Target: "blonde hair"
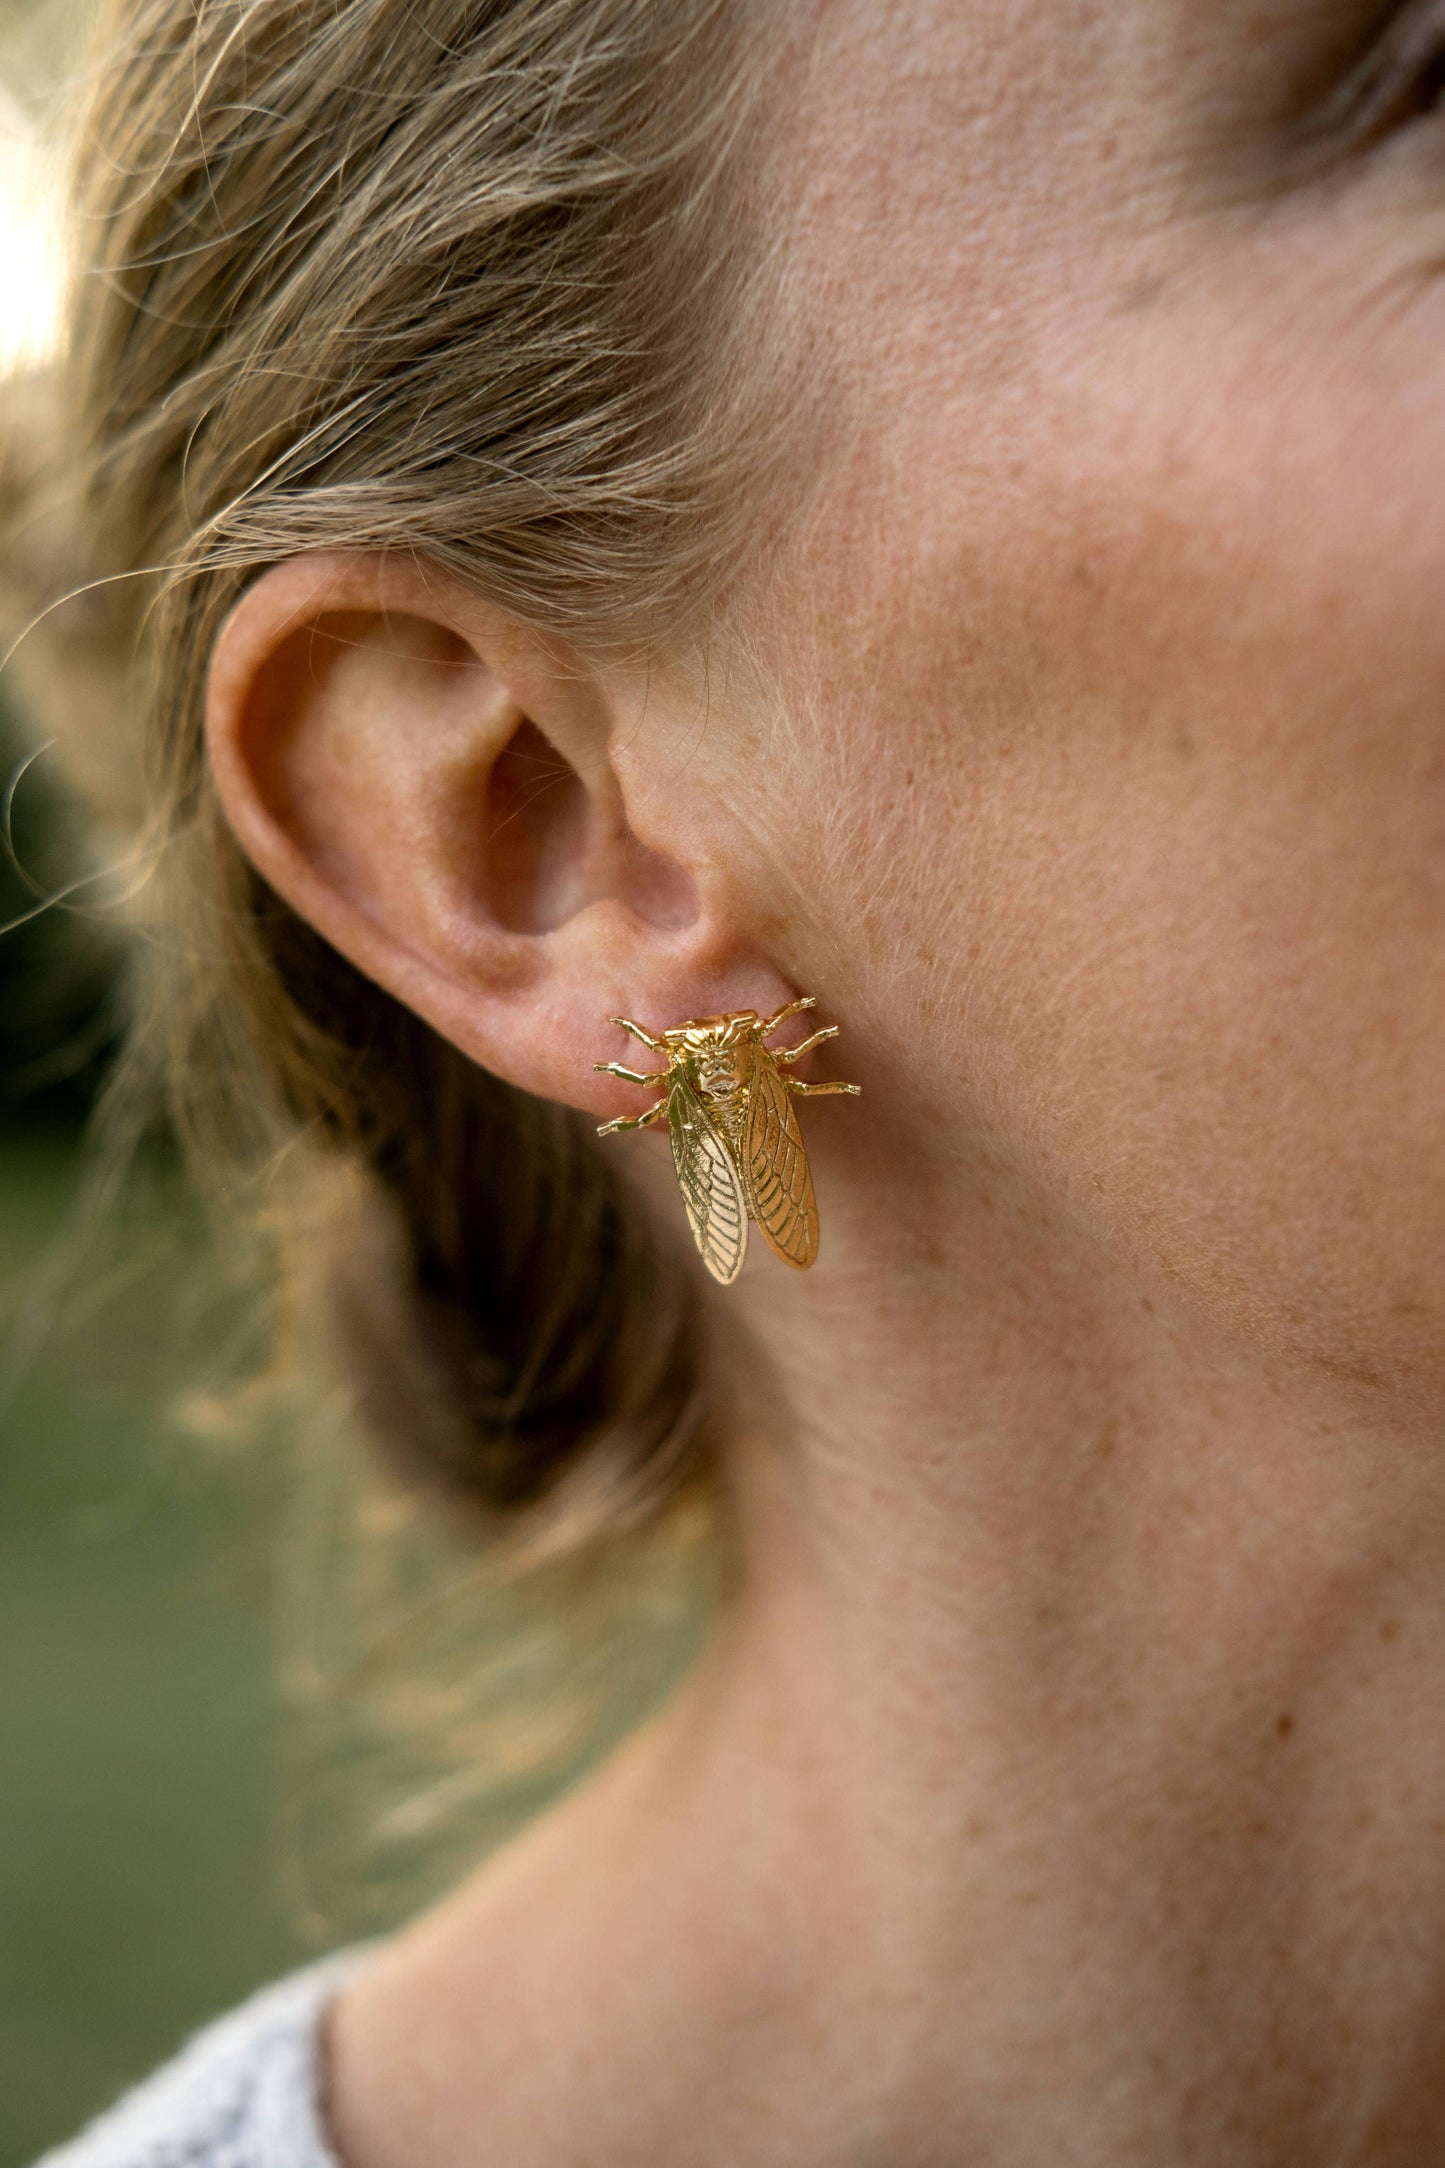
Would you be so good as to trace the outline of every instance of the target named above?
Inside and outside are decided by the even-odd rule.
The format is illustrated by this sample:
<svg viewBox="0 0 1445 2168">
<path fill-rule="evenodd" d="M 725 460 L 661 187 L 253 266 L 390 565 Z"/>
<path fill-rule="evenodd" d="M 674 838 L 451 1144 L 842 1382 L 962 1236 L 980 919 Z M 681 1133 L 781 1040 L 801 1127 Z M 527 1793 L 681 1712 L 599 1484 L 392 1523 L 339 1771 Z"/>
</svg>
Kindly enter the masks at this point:
<svg viewBox="0 0 1445 2168">
<path fill-rule="evenodd" d="M 104 20 L 79 142 L 74 328 L 59 427 L 78 477 L 74 502 L 97 636 L 124 660 L 129 692 L 118 708 L 117 770 L 153 856 L 127 1087 L 160 1081 L 192 1159 L 302 1235 L 284 1243 L 287 1288 L 298 1301 L 324 1285 L 361 1415 L 400 1461 L 471 1510 L 492 1534 L 582 1550 L 653 1522 L 711 1466 L 719 1420 L 691 1276 L 675 1268 L 578 1117 L 485 1075 L 328 948 L 248 868 L 220 818 L 203 757 L 199 722 L 209 650 L 224 612 L 261 567 L 310 548 L 408 552 L 440 564 L 510 611 L 587 643 L 688 636 L 723 591 L 781 441 L 739 352 L 757 338 L 766 265 L 738 186 L 767 55 L 739 0 L 117 0 Z M 323 1219 L 277 1213 L 278 1197 L 328 1197 Z"/>
</svg>

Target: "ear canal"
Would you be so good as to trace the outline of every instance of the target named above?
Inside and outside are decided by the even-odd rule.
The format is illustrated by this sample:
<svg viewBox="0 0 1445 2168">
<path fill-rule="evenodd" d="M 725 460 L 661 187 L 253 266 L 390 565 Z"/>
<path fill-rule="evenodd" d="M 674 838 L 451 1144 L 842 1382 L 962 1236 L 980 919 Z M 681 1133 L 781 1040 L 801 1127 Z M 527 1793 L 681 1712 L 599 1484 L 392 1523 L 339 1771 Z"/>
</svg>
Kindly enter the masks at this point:
<svg viewBox="0 0 1445 2168">
<path fill-rule="evenodd" d="M 590 785 L 555 744 L 530 718 L 523 717 L 488 773 L 481 813 L 483 832 L 477 859 L 481 899 L 496 923 L 510 932 L 536 935 L 552 932 L 589 904 L 607 897 L 623 903 L 648 924 L 681 929 L 694 922 L 700 905 L 692 881 L 680 866 L 645 847 L 631 831 L 605 774 Z"/>
</svg>

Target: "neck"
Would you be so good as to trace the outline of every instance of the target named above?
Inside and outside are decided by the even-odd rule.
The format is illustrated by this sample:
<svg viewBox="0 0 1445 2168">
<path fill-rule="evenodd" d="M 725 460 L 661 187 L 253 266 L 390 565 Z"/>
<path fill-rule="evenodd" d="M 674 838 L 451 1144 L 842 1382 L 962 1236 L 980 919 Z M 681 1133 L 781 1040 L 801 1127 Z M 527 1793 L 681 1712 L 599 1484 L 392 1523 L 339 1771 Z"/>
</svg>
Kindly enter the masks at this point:
<svg viewBox="0 0 1445 2168">
<path fill-rule="evenodd" d="M 916 1218 L 886 1231 L 861 1183 L 842 1195 L 826 1297 L 778 1273 L 753 1280 L 770 1400 L 804 1419 L 755 1426 L 734 1471 L 741 1568 L 738 1598 L 709 1660 L 669 1716 L 399 1950 L 341 2026 L 343 2106 L 364 2063 L 345 2133 L 362 2168 L 421 2151 L 448 2168 L 467 2129 L 502 2128 L 499 2156 L 545 2168 L 585 2132 L 591 2161 L 839 2163 L 1261 2163 L 1433 2160 L 1445 2119 L 1445 1594 L 1434 1554 L 1445 1516 L 1437 1454 L 1420 1448 L 1420 1411 L 1385 1405 L 1368 1381 L 1253 1360 L 1065 1235 L 996 1204 L 953 1215 L 957 1243 L 921 1241 Z M 435 2081 L 404 2142 L 374 2082 L 382 2017 L 431 2000 L 430 2043 L 467 2013 L 453 2066 L 475 2077 Z M 579 2081 L 557 2092 L 550 2040 Z M 506 2011 L 497 2006 L 497 1948 L 507 1949 Z"/>
</svg>

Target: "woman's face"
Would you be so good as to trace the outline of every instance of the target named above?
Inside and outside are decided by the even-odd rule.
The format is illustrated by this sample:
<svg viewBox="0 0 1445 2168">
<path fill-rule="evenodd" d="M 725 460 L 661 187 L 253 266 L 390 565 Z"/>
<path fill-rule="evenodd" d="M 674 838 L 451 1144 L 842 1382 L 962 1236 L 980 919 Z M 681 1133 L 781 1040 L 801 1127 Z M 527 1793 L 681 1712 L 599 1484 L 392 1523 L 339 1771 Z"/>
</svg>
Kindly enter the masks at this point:
<svg viewBox="0 0 1445 2168">
<path fill-rule="evenodd" d="M 1445 65 L 1445 4 L 1341 0 L 829 0 L 798 40 L 771 202 L 788 223 L 788 309 L 816 344 L 829 417 L 816 494 L 754 616 L 776 698 L 724 697 L 729 723 L 687 743 L 688 776 L 726 815 L 739 896 L 782 897 L 782 958 L 849 1028 L 847 1065 L 871 1087 L 870 1148 L 896 1202 L 912 1180 L 953 1205 L 984 1186 L 1046 1201 L 1102 1257 L 1166 1282 L 1229 1329 L 1368 1395 L 1394 1384 L 1445 1385 L 1445 115 L 1430 100 Z M 814 1121 L 822 1152 L 845 1149 L 842 1119 Z"/>
</svg>

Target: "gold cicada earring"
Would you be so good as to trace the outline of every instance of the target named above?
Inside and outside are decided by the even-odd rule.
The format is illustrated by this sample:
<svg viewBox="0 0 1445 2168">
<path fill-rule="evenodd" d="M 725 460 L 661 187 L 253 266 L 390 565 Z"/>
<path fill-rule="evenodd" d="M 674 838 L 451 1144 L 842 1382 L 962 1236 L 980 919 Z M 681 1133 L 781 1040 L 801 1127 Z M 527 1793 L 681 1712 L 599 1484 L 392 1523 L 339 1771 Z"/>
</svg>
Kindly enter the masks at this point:
<svg viewBox="0 0 1445 2168">
<path fill-rule="evenodd" d="M 666 1116 L 677 1175 L 696 1244 L 711 1275 L 726 1285 L 737 1278 L 746 1252 L 749 1218 L 756 1221 L 773 1251 L 789 1265 L 805 1270 L 815 1262 L 819 1244 L 818 1213 L 808 1158 L 791 1098 L 860 1092 L 859 1086 L 840 1082 L 804 1083 L 788 1073 L 790 1066 L 816 1046 L 837 1036 L 839 1025 L 821 1028 L 796 1046 L 773 1051 L 764 1042 L 793 1016 L 817 1006 L 812 996 L 791 1001 L 764 1021 L 752 1010 L 686 1022 L 656 1036 L 625 1017 L 609 1019 L 667 1062 L 653 1073 L 643 1073 L 614 1062 L 595 1062 L 594 1069 L 665 1095 L 640 1116 L 615 1118 L 599 1128 L 599 1136 L 648 1127 Z"/>
</svg>

